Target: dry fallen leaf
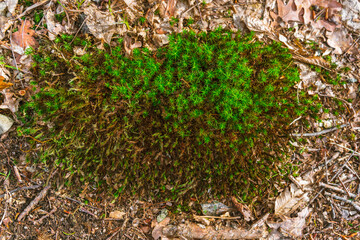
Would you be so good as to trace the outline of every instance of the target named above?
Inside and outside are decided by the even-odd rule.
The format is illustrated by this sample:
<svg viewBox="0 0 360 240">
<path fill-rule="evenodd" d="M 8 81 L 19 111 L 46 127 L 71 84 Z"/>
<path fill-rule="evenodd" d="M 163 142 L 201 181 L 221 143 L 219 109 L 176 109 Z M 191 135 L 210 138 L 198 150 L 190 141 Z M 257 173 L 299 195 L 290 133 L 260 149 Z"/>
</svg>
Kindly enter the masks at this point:
<svg viewBox="0 0 360 240">
<path fill-rule="evenodd" d="M 25 49 L 26 47 L 30 46 L 34 48 L 37 48 L 38 46 L 38 42 L 35 40 L 34 35 L 35 37 L 35 32 L 32 28 L 31 30 L 32 25 L 30 21 L 29 20 L 24 20 L 26 21 L 23 21 L 21 27 L 20 25 L 19 31 L 16 32 L 12 34 L 12 40 L 14 44 L 20 47 Z"/>
<path fill-rule="evenodd" d="M 241 212 L 240 213 L 244 216 L 245 221 L 249 221 L 254 220 L 254 216 L 253 218 L 251 211 L 247 205 L 243 204 L 238 202 L 236 198 L 233 196 L 232 195 L 231 199 L 237 210 Z"/>
<path fill-rule="evenodd" d="M 13 113 L 17 112 L 19 103 L 18 100 L 17 100 L 14 98 L 13 97 L 14 94 L 9 91 L 6 91 L 9 89 L 5 89 L 0 92 L 1 93 L 4 95 L 5 99 L 2 105 L 0 105 L 0 109 L 10 109 Z"/>
<path fill-rule="evenodd" d="M 2 81 L 6 79 L 2 76 L 0 76 L 0 91 L 2 91 L 4 89 L 9 87 L 13 85 L 12 83 L 9 83 Z"/>
</svg>

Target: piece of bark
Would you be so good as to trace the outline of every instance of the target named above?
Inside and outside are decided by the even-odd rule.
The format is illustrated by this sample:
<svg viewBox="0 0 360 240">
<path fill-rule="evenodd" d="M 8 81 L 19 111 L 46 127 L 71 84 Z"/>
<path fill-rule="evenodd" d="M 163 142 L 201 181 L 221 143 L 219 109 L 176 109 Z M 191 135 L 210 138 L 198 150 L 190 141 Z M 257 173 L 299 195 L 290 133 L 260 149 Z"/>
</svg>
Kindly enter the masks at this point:
<svg viewBox="0 0 360 240">
<path fill-rule="evenodd" d="M 256 239 L 261 238 L 267 235 L 266 229 L 264 226 L 259 228 L 253 228 L 249 230 L 243 229 L 238 229 L 226 228 L 217 230 L 210 226 L 201 226 L 197 224 L 193 223 L 187 224 L 181 224 L 177 226 L 171 225 L 164 227 L 162 232 L 162 236 L 169 237 L 183 237 L 187 239 Z"/>
</svg>

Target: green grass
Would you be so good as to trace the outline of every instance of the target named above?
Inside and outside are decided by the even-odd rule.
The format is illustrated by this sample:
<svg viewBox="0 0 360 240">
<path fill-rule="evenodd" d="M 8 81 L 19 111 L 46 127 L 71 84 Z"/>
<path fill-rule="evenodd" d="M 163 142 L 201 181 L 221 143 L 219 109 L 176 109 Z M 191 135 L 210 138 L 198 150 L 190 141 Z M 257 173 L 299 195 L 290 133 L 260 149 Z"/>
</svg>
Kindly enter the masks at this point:
<svg viewBox="0 0 360 240">
<path fill-rule="evenodd" d="M 37 92 L 30 101 L 22 107 L 23 132 L 44 142 L 36 160 L 61 167 L 63 175 L 70 173 L 69 183 L 90 182 L 117 197 L 124 192 L 138 195 L 160 197 L 166 196 L 175 199 L 185 199 L 191 196 L 206 197 L 209 191 L 215 196 L 230 194 L 241 195 L 245 201 L 254 196 L 264 197 L 277 181 L 290 172 L 291 166 L 281 163 L 287 156 L 286 146 L 288 139 L 289 123 L 301 115 L 314 115 L 321 106 L 316 97 L 311 98 L 302 92 L 298 98 L 294 86 L 299 80 L 299 74 L 288 51 L 276 42 L 266 45 L 253 39 L 251 35 L 244 36 L 219 29 L 214 32 L 197 34 L 193 32 L 171 35 L 169 45 L 152 52 L 147 49 L 135 49 L 131 59 L 124 56 L 121 39 L 118 46 L 102 50 L 96 49 L 90 41 L 65 35 L 56 39 L 54 45 L 47 43 L 32 55 L 35 61 L 33 72 L 37 78 L 34 84 Z M 86 55 L 76 56 L 73 51 L 74 45 L 86 48 Z M 40 142 L 29 140 L 35 145 Z"/>
</svg>

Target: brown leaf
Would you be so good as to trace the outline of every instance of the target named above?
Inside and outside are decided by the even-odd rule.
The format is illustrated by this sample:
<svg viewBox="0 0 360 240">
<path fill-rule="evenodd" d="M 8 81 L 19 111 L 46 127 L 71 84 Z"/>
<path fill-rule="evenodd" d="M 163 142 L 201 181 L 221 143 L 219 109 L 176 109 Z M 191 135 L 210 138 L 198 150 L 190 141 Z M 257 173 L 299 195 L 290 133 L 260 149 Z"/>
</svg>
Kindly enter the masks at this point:
<svg viewBox="0 0 360 240">
<path fill-rule="evenodd" d="M 254 216 L 253 218 L 251 211 L 247 205 L 239 203 L 235 197 L 233 196 L 232 195 L 231 199 L 236 208 L 244 217 L 245 221 L 249 221 L 254 220 Z"/>
<path fill-rule="evenodd" d="M 177 0 L 168 0 L 167 6 L 166 8 L 165 15 L 168 17 L 173 17 L 175 13 L 176 8 L 176 4 Z"/>
<path fill-rule="evenodd" d="M 31 30 L 32 25 L 30 21 L 28 20 L 24 20 L 26 21 L 23 21 L 19 31 L 16 32 L 12 34 L 12 39 L 16 45 L 21 46 L 19 47 L 25 48 L 29 46 L 36 48 L 38 47 L 38 42 L 36 41 L 34 37 L 36 33 L 35 32 L 32 28 Z"/>
<path fill-rule="evenodd" d="M 6 79 L 2 76 L 0 76 L 0 91 L 2 91 L 4 89 L 9 87 L 13 85 L 12 83 L 9 83 L 2 81 Z"/>
</svg>

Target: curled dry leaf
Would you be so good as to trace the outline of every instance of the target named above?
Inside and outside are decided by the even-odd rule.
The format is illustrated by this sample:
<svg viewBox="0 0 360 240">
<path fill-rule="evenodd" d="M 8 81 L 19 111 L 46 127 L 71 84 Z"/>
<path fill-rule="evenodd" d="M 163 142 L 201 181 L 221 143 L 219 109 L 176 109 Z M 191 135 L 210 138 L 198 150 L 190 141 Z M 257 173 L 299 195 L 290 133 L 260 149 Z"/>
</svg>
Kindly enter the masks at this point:
<svg viewBox="0 0 360 240">
<path fill-rule="evenodd" d="M 125 34 L 124 41 L 124 45 L 125 51 L 127 56 L 130 56 L 133 49 L 142 47 L 142 43 L 139 41 L 135 41 L 132 45 L 132 38 L 126 35 Z"/>
<path fill-rule="evenodd" d="M 236 198 L 233 196 L 232 195 L 231 199 L 236 208 L 244 217 L 245 221 L 249 221 L 254 220 L 254 216 L 253 218 L 251 211 L 247 205 L 243 204 L 238 202 Z"/>
<path fill-rule="evenodd" d="M 14 98 L 13 97 L 14 94 L 9 91 L 6 91 L 9 89 L 5 89 L 0 92 L 5 96 L 5 100 L 1 106 L 0 104 L 0 109 L 10 109 L 13 113 L 17 112 L 19 103 L 18 100 L 17 100 Z"/>
<path fill-rule="evenodd" d="M 29 46 L 36 48 L 38 47 L 38 43 L 35 39 L 34 37 L 36 34 L 34 30 L 30 28 L 33 26 L 29 20 L 24 20 L 26 21 L 23 21 L 18 31 L 12 34 L 12 40 L 15 45 L 23 49 L 24 49 Z"/>
</svg>

